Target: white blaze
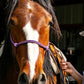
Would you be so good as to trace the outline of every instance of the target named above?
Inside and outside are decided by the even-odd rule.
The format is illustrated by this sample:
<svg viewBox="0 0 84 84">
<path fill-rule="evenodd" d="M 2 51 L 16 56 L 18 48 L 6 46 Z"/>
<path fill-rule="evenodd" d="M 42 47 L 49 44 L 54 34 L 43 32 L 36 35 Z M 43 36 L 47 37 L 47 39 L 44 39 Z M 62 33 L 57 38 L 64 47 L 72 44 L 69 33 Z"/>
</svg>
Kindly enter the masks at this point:
<svg viewBox="0 0 84 84">
<path fill-rule="evenodd" d="M 28 59 L 30 66 L 30 79 L 31 81 L 35 74 L 35 66 L 39 53 L 39 46 L 37 44 L 33 43 L 27 43 L 27 48 L 28 46 L 27 50 L 28 48 L 27 55 L 28 53 L 28 57 L 29 61 Z M 39 37 L 39 35 L 37 31 L 33 29 L 30 22 L 28 22 L 23 28 L 24 34 L 25 32 L 26 40 L 33 40 L 38 41 Z M 32 9 L 29 2 L 28 1 L 27 7 L 28 9 Z M 32 14 L 33 13 L 30 13 L 30 18 Z"/>
<path fill-rule="evenodd" d="M 28 56 L 30 67 L 30 79 L 31 81 L 34 76 L 35 74 L 35 64 L 37 60 L 39 53 L 39 46 L 37 44 L 33 43 L 29 43 L 27 44 L 28 48 Z M 31 27 L 31 23 L 29 22 L 24 26 L 23 30 L 25 34 L 26 38 L 26 40 L 33 40 L 38 41 L 39 36 L 38 32 Z"/>
</svg>

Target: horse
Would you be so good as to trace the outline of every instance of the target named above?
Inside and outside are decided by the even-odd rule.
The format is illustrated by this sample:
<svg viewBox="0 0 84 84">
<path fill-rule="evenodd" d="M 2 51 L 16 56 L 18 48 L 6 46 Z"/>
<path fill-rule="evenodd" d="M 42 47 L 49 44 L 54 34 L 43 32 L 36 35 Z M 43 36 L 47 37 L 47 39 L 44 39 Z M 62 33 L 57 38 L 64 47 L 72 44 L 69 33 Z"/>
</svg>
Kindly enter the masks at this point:
<svg viewBox="0 0 84 84">
<path fill-rule="evenodd" d="M 64 80 L 65 72 L 62 72 L 60 65 L 61 58 L 66 60 L 66 59 L 62 52 L 53 44 L 50 42 L 49 41 L 49 31 L 50 26 L 55 29 L 58 36 L 62 35 L 61 34 L 57 20 L 55 16 L 55 14 L 52 7 L 51 2 L 50 0 L 12 0 L 12 6 L 10 3 L 8 7 L 9 11 L 5 11 L 7 12 L 7 16 L 5 22 L 6 22 L 7 30 L 7 34 L 4 39 L 2 43 L 3 46 L 1 46 L 1 52 L 2 52 L 0 56 L 0 83 L 3 84 L 55 84 L 59 83 L 63 84 L 64 82 Z M 61 73 L 60 75 L 61 77 L 62 82 L 58 81 L 57 78 L 57 74 L 58 74 Z M 9 0 L 8 0 L 9 2 L 11 1 Z"/>
</svg>

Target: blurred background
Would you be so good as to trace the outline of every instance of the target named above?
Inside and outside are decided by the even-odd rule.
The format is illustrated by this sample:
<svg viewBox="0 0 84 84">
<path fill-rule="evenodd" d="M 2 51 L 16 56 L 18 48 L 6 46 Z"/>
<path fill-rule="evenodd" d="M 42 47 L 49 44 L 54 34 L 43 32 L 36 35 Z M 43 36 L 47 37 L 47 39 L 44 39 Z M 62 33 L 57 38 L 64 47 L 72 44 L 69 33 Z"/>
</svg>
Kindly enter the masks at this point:
<svg viewBox="0 0 84 84">
<path fill-rule="evenodd" d="M 83 33 L 84 29 L 84 0 L 55 0 L 55 3 L 53 3 L 54 8 L 58 22 L 62 33 L 62 38 L 61 36 L 60 40 L 58 40 L 55 34 L 51 33 L 50 38 L 51 41 L 57 46 L 58 46 L 65 55 L 66 56 L 68 61 L 72 63 L 75 68 L 82 74 L 82 73 L 84 70 L 84 31 Z M 72 83 L 70 84 L 76 84 L 73 79 L 70 80 L 74 82 Z M 55 37 L 55 41 L 54 39 Z"/>
</svg>

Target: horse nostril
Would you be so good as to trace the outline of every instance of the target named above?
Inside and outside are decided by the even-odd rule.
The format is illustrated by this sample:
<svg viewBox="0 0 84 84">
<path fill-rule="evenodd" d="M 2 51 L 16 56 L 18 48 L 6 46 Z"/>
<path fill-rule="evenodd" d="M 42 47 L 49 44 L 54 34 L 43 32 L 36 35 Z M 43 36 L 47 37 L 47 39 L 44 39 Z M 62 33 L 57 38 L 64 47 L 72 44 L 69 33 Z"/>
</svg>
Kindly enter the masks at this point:
<svg viewBox="0 0 84 84">
<path fill-rule="evenodd" d="M 38 82 L 38 84 L 46 84 L 46 75 L 45 74 L 41 74 L 39 77 Z"/>
<path fill-rule="evenodd" d="M 41 74 L 40 82 L 41 81 L 46 81 L 46 78 L 44 74 Z"/>
<path fill-rule="evenodd" d="M 27 75 L 24 73 L 23 73 L 19 76 L 18 83 L 19 84 L 29 84 L 29 80 Z"/>
<path fill-rule="evenodd" d="M 45 74 L 41 74 L 39 77 L 38 82 L 38 84 L 47 84 L 46 81 L 47 83 L 46 79 L 46 75 Z"/>
</svg>

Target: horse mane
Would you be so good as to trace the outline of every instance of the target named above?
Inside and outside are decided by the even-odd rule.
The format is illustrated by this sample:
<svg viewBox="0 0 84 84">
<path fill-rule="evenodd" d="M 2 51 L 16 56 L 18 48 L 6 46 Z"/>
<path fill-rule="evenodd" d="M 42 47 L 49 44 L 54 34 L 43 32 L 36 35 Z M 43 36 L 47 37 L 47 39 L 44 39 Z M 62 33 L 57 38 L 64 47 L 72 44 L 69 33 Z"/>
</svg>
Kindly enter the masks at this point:
<svg viewBox="0 0 84 84">
<path fill-rule="evenodd" d="M 10 38 L 10 31 L 8 31 L 8 36 L 7 34 L 6 38 L 3 51 L 2 55 L 0 59 L 0 68 L 1 66 L 0 71 L 0 76 L 1 74 L 0 78 L 1 76 L 2 78 L 6 76 L 7 72 L 8 70 L 9 72 L 10 67 L 14 65 L 12 64 L 18 65 L 16 67 L 18 68 L 15 70 L 19 71 L 18 64 L 16 60 L 16 57 L 13 56 L 11 43 Z"/>
<path fill-rule="evenodd" d="M 43 69 L 46 74 L 47 78 L 49 78 L 49 83 L 51 79 L 53 83 L 54 84 L 53 74 L 54 76 L 55 74 L 53 70 L 52 66 L 50 62 L 50 55 L 49 51 L 46 51 L 45 53 L 45 57 L 43 67 Z"/>
<path fill-rule="evenodd" d="M 51 80 L 52 80 L 52 84 L 56 84 L 55 83 L 53 76 L 56 76 L 57 80 L 57 84 L 59 84 L 60 78 L 60 74 L 56 74 L 53 69 L 50 61 L 50 55 L 51 55 L 48 49 L 45 53 L 45 57 L 43 65 L 43 69 L 47 77 L 48 79 L 49 77 L 49 83 L 51 84 Z"/>
</svg>

